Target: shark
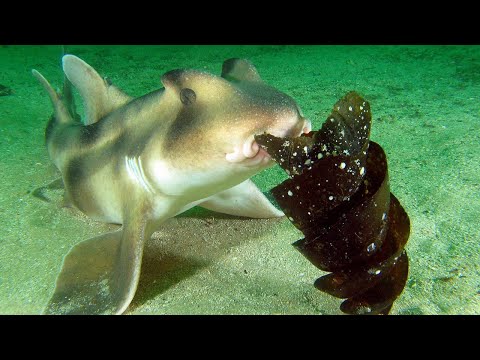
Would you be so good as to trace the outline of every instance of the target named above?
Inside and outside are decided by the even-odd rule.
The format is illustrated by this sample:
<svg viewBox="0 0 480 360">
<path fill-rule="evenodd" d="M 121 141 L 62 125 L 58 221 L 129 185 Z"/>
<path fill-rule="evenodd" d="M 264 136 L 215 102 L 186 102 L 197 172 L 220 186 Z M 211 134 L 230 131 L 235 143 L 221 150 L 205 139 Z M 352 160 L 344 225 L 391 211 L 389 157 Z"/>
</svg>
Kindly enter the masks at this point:
<svg viewBox="0 0 480 360">
<path fill-rule="evenodd" d="M 303 114 L 293 98 L 264 82 L 253 64 L 245 59 L 234 58 L 224 61 L 220 76 L 194 69 L 174 69 L 161 76 L 162 87 L 139 97 L 132 98 L 76 55 L 66 54 L 61 58 L 64 77 L 63 91 L 55 90 L 40 72 L 33 68 L 32 73 L 49 95 L 54 110 L 45 131 L 45 141 L 49 156 L 60 173 L 65 192 L 64 200 L 95 220 L 122 225 L 116 230 L 78 243 L 65 255 L 53 294 L 44 310 L 43 314 L 121 314 L 126 311 L 137 289 L 145 243 L 164 221 L 195 206 L 235 216 L 258 218 L 281 217 L 285 214 L 274 206 L 250 178 L 259 172 L 275 164 L 271 156 L 256 143 L 254 136 L 267 132 L 278 137 L 296 137 L 311 131 L 311 123 Z M 83 102 L 84 115 L 82 120 L 75 110 L 73 88 L 77 91 Z"/>
</svg>

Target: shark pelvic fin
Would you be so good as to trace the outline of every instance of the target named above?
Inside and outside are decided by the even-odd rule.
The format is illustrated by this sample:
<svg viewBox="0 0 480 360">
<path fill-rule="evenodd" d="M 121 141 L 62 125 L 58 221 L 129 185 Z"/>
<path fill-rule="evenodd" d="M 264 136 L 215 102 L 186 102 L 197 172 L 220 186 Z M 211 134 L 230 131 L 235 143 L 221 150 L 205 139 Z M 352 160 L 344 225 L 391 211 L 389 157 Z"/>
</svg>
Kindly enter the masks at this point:
<svg viewBox="0 0 480 360">
<path fill-rule="evenodd" d="M 269 218 L 280 217 L 284 215 L 284 213 L 276 208 L 258 188 L 251 180 L 247 180 L 233 187 L 210 197 L 204 202 L 198 205 L 210 210 L 231 215 L 255 218 Z"/>
</svg>

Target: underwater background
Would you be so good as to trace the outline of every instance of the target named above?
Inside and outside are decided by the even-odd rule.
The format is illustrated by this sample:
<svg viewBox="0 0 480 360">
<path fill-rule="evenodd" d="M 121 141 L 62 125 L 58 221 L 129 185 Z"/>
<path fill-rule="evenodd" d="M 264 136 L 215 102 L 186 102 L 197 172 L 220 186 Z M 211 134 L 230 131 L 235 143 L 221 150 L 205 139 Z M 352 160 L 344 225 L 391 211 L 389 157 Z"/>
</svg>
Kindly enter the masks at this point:
<svg viewBox="0 0 480 360">
<path fill-rule="evenodd" d="M 129 95 L 140 96 L 161 87 L 160 78 L 163 73 L 176 68 L 193 68 L 220 74 L 223 60 L 234 57 L 246 58 L 254 64 L 264 81 L 293 97 L 316 131 L 326 119 L 336 101 L 353 89 L 369 101 L 373 118 L 371 139 L 381 145 L 387 154 L 391 190 L 403 205 L 411 220 L 411 234 L 406 247 L 410 261 L 409 276 L 404 291 L 394 303 L 391 314 L 480 314 L 480 46 L 99 46 L 70 45 L 66 52 L 79 56 Z M 290 245 L 304 236 L 286 218 L 263 220 L 237 218 L 197 209 L 193 209 L 166 222 L 146 245 L 139 288 L 126 314 L 341 314 L 339 306 L 342 301 L 315 289 L 312 282 L 325 273 L 316 268 Z M 60 63 L 62 51 L 60 46 L 4 46 L 0 49 L 0 314 L 41 314 L 51 295 L 65 255 L 77 243 L 117 227 L 89 219 L 78 210 L 60 207 L 62 192 L 53 190 L 47 195 L 55 201 L 46 202 L 32 195 L 32 191 L 58 178 L 59 174 L 49 159 L 44 143 L 44 130 L 52 111 L 48 96 L 31 74 L 32 67 L 38 70 L 55 86 L 61 87 L 63 79 Z M 277 165 L 252 178 L 262 191 L 268 191 L 287 177 Z"/>
</svg>

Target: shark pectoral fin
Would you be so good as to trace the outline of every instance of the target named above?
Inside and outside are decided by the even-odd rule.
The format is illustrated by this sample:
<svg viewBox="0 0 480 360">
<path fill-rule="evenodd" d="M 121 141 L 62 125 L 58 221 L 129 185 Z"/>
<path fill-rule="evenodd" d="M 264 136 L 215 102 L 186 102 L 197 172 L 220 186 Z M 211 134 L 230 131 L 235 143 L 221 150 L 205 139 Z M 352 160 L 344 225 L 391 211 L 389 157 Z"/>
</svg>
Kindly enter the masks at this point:
<svg viewBox="0 0 480 360">
<path fill-rule="evenodd" d="M 132 300 L 135 293 L 139 278 L 145 238 L 146 221 L 142 217 L 140 213 L 132 214 L 133 219 L 129 219 L 121 229 L 82 242 L 73 247 L 65 258 L 61 272 L 57 279 L 55 291 L 45 310 L 44 314 L 120 314 L 124 312 Z"/>
<path fill-rule="evenodd" d="M 93 314 L 107 312 L 113 312 L 113 304 L 110 286 L 112 281 L 111 276 L 122 235 L 122 229 L 114 232 L 105 234 L 83 241 L 72 248 L 65 258 L 61 271 L 57 279 L 55 291 L 44 312 L 46 314 Z"/>
<path fill-rule="evenodd" d="M 132 98 L 113 85 L 107 80 L 103 79 L 91 66 L 79 58 L 73 55 L 64 55 L 62 59 L 64 72 L 68 79 L 78 90 L 84 102 L 85 114 L 86 115 L 85 124 L 88 125 L 94 123 L 112 111 L 129 102 Z"/>
<path fill-rule="evenodd" d="M 237 216 L 241 216 L 255 218 L 267 218 L 280 217 L 284 215 L 284 213 L 273 206 L 271 202 L 267 198 L 250 179 L 243 182 L 233 187 L 208 198 L 205 202 L 199 204 L 201 207 L 218 212 Z"/>
</svg>

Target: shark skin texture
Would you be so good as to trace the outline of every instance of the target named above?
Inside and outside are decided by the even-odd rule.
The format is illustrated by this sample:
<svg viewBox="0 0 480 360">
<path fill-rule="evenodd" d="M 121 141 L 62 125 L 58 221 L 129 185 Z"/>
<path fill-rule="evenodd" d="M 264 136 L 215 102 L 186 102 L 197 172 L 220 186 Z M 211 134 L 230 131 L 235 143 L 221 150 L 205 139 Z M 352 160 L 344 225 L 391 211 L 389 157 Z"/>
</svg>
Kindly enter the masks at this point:
<svg viewBox="0 0 480 360">
<path fill-rule="evenodd" d="M 63 177 L 51 184 L 64 184 L 65 201 L 95 220 L 123 225 L 120 229 L 77 243 L 65 257 L 54 292 L 43 314 L 121 314 L 127 309 L 137 289 L 145 243 L 165 220 L 198 205 L 217 212 L 254 218 L 268 218 L 284 216 L 283 212 L 274 207 L 249 178 L 274 164 L 272 158 L 256 142 L 253 136 L 267 132 L 279 137 L 297 137 L 311 130 L 311 125 L 292 98 L 262 81 L 255 67 L 247 60 L 234 58 L 224 61 L 220 76 L 197 70 L 179 69 L 167 72 L 160 78 L 164 87 L 137 98 L 127 95 L 78 57 L 68 54 L 62 57 L 64 84 L 62 93 L 56 92 L 47 80 L 36 70 L 31 71 L 49 95 L 54 111 L 45 131 L 47 150 L 52 161 Z M 83 99 L 85 118 L 81 119 L 76 112 L 72 94 L 74 87 Z"/>
</svg>

